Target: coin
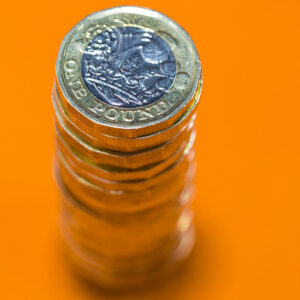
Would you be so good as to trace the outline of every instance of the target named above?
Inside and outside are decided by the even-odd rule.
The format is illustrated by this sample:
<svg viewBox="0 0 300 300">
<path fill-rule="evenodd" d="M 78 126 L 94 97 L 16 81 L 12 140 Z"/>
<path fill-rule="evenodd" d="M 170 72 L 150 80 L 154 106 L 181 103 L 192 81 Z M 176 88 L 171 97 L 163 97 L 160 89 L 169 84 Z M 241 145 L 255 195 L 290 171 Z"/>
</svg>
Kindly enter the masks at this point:
<svg viewBox="0 0 300 300">
<path fill-rule="evenodd" d="M 56 140 L 56 152 L 61 153 L 68 163 L 77 174 L 81 170 L 99 176 L 105 179 L 121 181 L 130 180 L 140 180 L 149 178 L 162 171 L 177 161 L 182 154 L 184 150 L 188 143 L 188 141 L 183 142 L 176 151 L 167 158 L 161 162 L 150 164 L 144 167 L 135 169 L 130 169 L 111 166 L 96 164 L 92 161 L 77 151 L 71 148 L 62 138 L 57 135 Z M 192 132 L 190 137 L 192 144 L 195 137 L 195 132 Z M 154 157 L 156 153 L 154 149 L 153 155 Z"/>
<path fill-rule="evenodd" d="M 97 148 L 85 142 L 73 133 L 58 119 L 56 123 L 57 127 L 57 135 L 63 138 L 72 148 L 97 164 L 111 165 L 131 169 L 135 169 L 159 162 L 171 156 L 188 137 L 191 132 L 191 128 L 193 125 L 193 119 L 191 123 L 186 125 L 187 127 L 185 128 L 177 135 L 173 139 L 157 148 L 130 153 L 124 153 Z"/>
<path fill-rule="evenodd" d="M 173 185 L 163 185 L 142 191 L 133 193 L 121 191 L 118 192 L 100 189 L 79 177 L 71 170 L 65 173 L 59 172 L 57 166 L 54 164 L 54 172 L 57 186 L 59 187 L 59 192 L 65 194 L 69 195 L 87 207 L 96 212 L 100 211 L 123 212 L 137 212 L 145 209 L 149 209 L 166 202 L 177 198 L 173 195 L 179 195 L 184 189 L 189 188 L 194 177 L 195 173 L 195 164 L 192 164 L 186 174 L 180 174 L 172 179 Z"/>
<path fill-rule="evenodd" d="M 95 193 L 97 189 L 101 193 L 119 193 L 119 191 L 142 191 L 153 186 L 157 186 L 162 184 L 176 176 L 181 173 L 181 174 L 185 174 L 191 162 L 194 158 L 195 152 L 187 154 L 183 153 L 182 157 L 176 162 L 167 169 L 168 170 L 163 171 L 157 175 L 145 180 L 123 181 L 110 181 L 81 170 L 80 174 L 76 174 L 74 170 L 70 166 L 62 156 L 57 155 L 57 159 L 59 167 L 60 172 L 63 174 L 70 173 L 74 174 L 74 176 L 80 183 L 87 182 L 86 186 L 90 186 L 91 190 Z M 79 189 L 79 184 L 76 188 Z"/>
<path fill-rule="evenodd" d="M 131 186 L 142 190 L 146 186 L 150 186 L 159 182 L 158 180 L 162 180 L 163 177 L 170 177 L 172 174 L 171 170 L 175 168 L 180 168 L 180 162 L 184 159 L 187 154 L 189 148 L 191 148 L 194 142 L 195 138 L 195 133 L 191 137 L 190 141 L 182 151 L 181 151 L 162 163 L 154 165 L 154 172 L 153 168 L 149 168 L 140 170 L 138 172 L 125 170 L 125 172 L 121 169 L 110 169 L 111 172 L 109 172 L 99 168 L 92 168 L 93 172 L 89 172 L 92 166 L 87 164 L 83 165 L 87 168 L 82 168 L 82 163 L 79 167 L 70 156 L 66 156 L 59 150 L 57 150 L 57 160 L 67 165 L 79 175 L 88 180 L 100 186 L 106 187 L 109 186 L 113 189 L 117 185 L 121 188 L 127 189 Z M 140 177 L 144 175 L 148 176 L 145 179 Z M 107 175 L 104 178 L 103 174 Z"/>
<path fill-rule="evenodd" d="M 67 34 L 60 47 L 56 65 L 56 76 L 58 92 L 72 121 L 93 137 L 98 131 L 112 136 L 125 137 L 135 137 L 147 135 L 170 127 L 189 106 L 196 92 L 199 81 L 201 87 L 201 65 L 194 45 L 191 39 L 185 31 L 173 21 L 164 15 L 151 10 L 135 7 L 117 7 L 92 14 L 81 21 Z"/>
</svg>

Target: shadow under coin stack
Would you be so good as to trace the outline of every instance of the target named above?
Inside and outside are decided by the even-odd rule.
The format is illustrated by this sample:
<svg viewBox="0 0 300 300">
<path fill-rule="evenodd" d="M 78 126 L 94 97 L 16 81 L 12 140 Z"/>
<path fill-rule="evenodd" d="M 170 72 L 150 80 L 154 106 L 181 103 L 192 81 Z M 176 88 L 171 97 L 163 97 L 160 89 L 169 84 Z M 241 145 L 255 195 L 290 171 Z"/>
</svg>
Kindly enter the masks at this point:
<svg viewBox="0 0 300 300">
<path fill-rule="evenodd" d="M 194 158 L 195 127 L 194 123 L 202 86 L 200 62 L 192 40 L 183 29 L 167 17 L 152 10 L 135 7 L 118 7 L 95 13 L 85 18 L 70 31 L 62 42 L 56 65 L 56 80 L 52 97 L 55 116 L 56 140 L 55 173 L 61 206 L 60 224 L 68 255 L 75 270 L 88 279 L 104 287 L 120 289 L 136 286 L 166 276 L 184 261 L 192 249 L 194 241 L 193 214 L 190 205 L 194 189 L 193 180 L 196 168 Z"/>
</svg>

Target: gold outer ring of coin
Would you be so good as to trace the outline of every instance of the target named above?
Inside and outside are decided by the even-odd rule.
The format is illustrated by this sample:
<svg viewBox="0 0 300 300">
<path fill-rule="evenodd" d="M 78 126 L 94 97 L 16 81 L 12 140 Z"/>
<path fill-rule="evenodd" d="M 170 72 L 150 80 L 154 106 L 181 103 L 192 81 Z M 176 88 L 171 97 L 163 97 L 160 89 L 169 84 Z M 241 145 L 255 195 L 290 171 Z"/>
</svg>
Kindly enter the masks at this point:
<svg viewBox="0 0 300 300">
<path fill-rule="evenodd" d="M 87 17 L 80 22 L 67 34 L 62 43 L 59 51 L 56 66 L 56 79 L 60 96 L 73 122 L 77 125 L 81 124 L 87 127 L 83 130 L 92 136 L 98 131 L 112 136 L 125 137 L 134 137 L 147 135 L 170 127 L 187 108 L 197 89 L 198 81 L 202 87 L 201 78 L 202 70 L 200 61 L 194 45 L 190 37 L 177 23 L 160 13 L 148 9 L 126 6 L 128 7 L 118 7 L 98 12 Z M 85 85 L 81 76 L 80 67 L 82 54 L 87 44 L 96 36 L 102 32 L 120 26 L 140 27 L 153 32 L 165 41 L 169 46 L 174 56 L 177 65 L 174 82 L 170 89 L 159 99 L 150 104 L 133 109 L 123 109 L 101 102 L 92 95 Z M 77 87 L 74 92 L 74 83 Z M 161 105 L 164 109 L 158 109 Z M 128 112 L 131 117 L 128 119 Z M 77 92 L 80 87 L 80 93 Z"/>
<path fill-rule="evenodd" d="M 168 158 L 167 158 L 161 162 L 147 166 L 138 169 L 132 170 L 110 166 L 95 164 L 91 161 L 73 149 L 71 149 L 67 143 L 59 136 L 56 137 L 56 151 L 60 152 L 75 172 L 78 173 L 78 169 L 101 177 L 105 179 L 111 180 L 122 181 L 147 179 L 157 174 L 165 169 L 169 166 L 176 162 L 184 150 L 187 144 L 190 139 L 195 139 L 195 131 L 193 131 L 189 139 L 189 140 L 183 142 L 177 150 Z"/>
<path fill-rule="evenodd" d="M 65 186 L 69 191 L 70 183 L 73 187 L 76 186 L 76 191 L 74 188 L 71 192 L 75 199 L 91 209 L 97 211 L 101 210 L 125 212 L 129 212 L 145 210 L 170 200 L 173 197 L 168 196 L 166 184 L 146 190 L 133 193 L 122 191 L 119 197 L 115 197 L 115 194 L 108 193 L 102 189 L 85 181 L 81 178 L 75 177 L 75 179 L 81 180 L 81 182 L 74 182 L 74 174 L 70 175 L 70 172 L 65 172 L 62 168 L 60 175 Z M 185 182 L 188 184 L 181 174 L 178 174 L 171 179 L 177 184 L 177 187 L 171 188 L 169 186 L 169 190 L 173 190 L 174 194 L 179 193 L 183 190 Z M 151 196 L 153 195 L 157 196 L 154 200 Z M 189 170 L 193 169 L 191 166 Z"/>
<path fill-rule="evenodd" d="M 179 157 L 175 160 L 173 159 L 170 161 L 174 163 L 168 165 L 167 167 L 151 177 L 144 179 L 140 179 L 130 180 L 126 179 L 121 181 L 114 178 L 111 180 L 107 179 L 85 170 L 81 168 L 76 168 L 76 165 L 72 164 L 60 151 L 56 152 L 56 157 L 58 162 L 68 166 L 68 169 L 72 169 L 76 173 L 83 178 L 101 187 L 116 190 L 114 189 L 129 190 L 141 190 L 152 186 L 158 184 L 168 176 L 171 176 L 175 168 L 180 168 L 184 159 L 185 159 L 193 145 L 195 139 L 193 137 Z M 194 157 L 189 156 L 190 161 L 192 161 Z"/>
<path fill-rule="evenodd" d="M 190 133 L 193 122 L 188 124 L 171 140 L 165 144 L 155 148 L 139 152 L 129 153 L 109 151 L 91 146 L 82 140 L 68 129 L 63 123 L 58 120 L 56 123 L 57 135 L 59 135 L 74 149 L 97 164 L 109 165 L 131 169 L 135 169 L 159 162 L 167 158 L 179 148 L 181 143 L 188 139 L 186 135 L 186 129 Z"/>
<path fill-rule="evenodd" d="M 130 179 L 130 177 L 135 177 L 139 176 L 139 172 L 134 171 L 122 173 L 120 173 L 120 168 L 117 173 L 116 171 L 108 173 L 107 171 L 104 173 L 102 169 L 97 168 L 91 169 L 98 172 L 95 173 L 90 170 L 77 165 L 71 157 L 65 155 L 58 149 L 56 152 L 56 156 L 58 160 L 65 164 L 80 176 L 100 186 L 110 186 L 113 190 L 116 185 L 120 186 L 124 185 L 127 188 L 132 185 L 134 186 L 139 185 L 142 190 L 145 184 L 152 185 L 152 181 L 155 180 L 166 172 L 171 170 L 180 163 L 182 159 L 186 156 L 194 144 L 195 138 L 195 134 L 193 134 L 189 140 L 187 145 L 179 152 L 172 156 L 167 160 L 158 165 L 153 166 L 158 167 L 154 170 L 158 171 L 151 176 L 146 172 L 152 169 L 142 170 L 143 174 L 149 175 L 147 178 L 140 178 Z M 104 178 L 102 175 L 103 173 L 108 177 L 107 172 L 111 178 Z M 121 180 L 119 180 L 115 177 L 121 177 Z M 112 177 L 117 174 L 119 176 Z M 129 176 L 126 177 L 127 173 Z"/>
<path fill-rule="evenodd" d="M 66 126 L 64 122 L 60 119 L 60 115 L 56 113 L 56 123 L 61 134 L 68 142 L 73 148 L 89 157 L 86 153 L 94 152 L 97 158 L 97 152 L 100 152 L 101 155 L 104 152 L 109 153 L 111 156 L 114 152 L 120 156 L 127 157 L 131 156 L 135 162 L 138 160 L 134 158 L 134 155 L 141 155 L 142 153 L 146 153 L 146 151 L 159 151 L 160 153 L 165 152 L 164 155 L 158 155 L 162 157 L 170 156 L 172 153 L 168 154 L 168 148 L 174 149 L 179 147 L 182 142 L 186 139 L 185 134 L 186 130 L 189 131 L 194 124 L 196 114 L 190 115 L 188 122 L 177 134 L 163 144 L 158 145 L 158 146 L 133 152 L 124 152 L 116 151 L 112 149 L 105 149 L 96 147 L 90 144 L 87 140 L 87 138 L 83 139 L 77 134 L 76 134 Z M 133 163 L 127 166 L 128 168 L 133 167 Z M 141 158 L 139 159 L 143 160 L 143 164 L 146 161 Z M 126 142 L 130 145 L 130 140 Z M 115 164 L 118 162 L 114 159 Z"/>
<path fill-rule="evenodd" d="M 123 138 L 111 136 L 98 132 L 97 136 L 92 136 L 83 131 L 80 127 L 76 126 L 69 118 L 66 111 L 58 98 L 54 88 L 53 92 L 52 99 L 56 120 L 62 123 L 71 131 L 87 143 L 98 148 L 124 152 L 135 152 L 144 150 L 148 148 L 152 148 L 163 144 L 167 142 L 177 135 L 195 115 L 191 112 L 195 112 L 198 102 L 196 98 L 194 102 L 193 100 L 191 107 L 171 126 L 159 132 L 156 132 L 150 135 L 136 138 Z"/>
<path fill-rule="evenodd" d="M 65 141 L 70 147 L 74 151 L 78 153 L 87 160 L 95 164 L 118 167 L 130 170 L 134 170 L 138 169 L 161 162 L 167 159 L 179 149 L 182 144 L 186 144 L 192 133 L 192 128 L 185 129 L 182 133 L 171 142 L 159 147 L 150 150 L 127 154 L 125 153 L 119 153 L 107 151 L 90 146 L 79 139 L 65 128 L 62 128 L 61 124 L 57 123 L 56 134 L 57 138 Z"/>
<path fill-rule="evenodd" d="M 196 170 L 196 164 L 193 163 L 187 173 L 182 176 L 182 175 L 174 177 L 171 185 L 164 185 L 145 190 L 141 192 L 136 192 L 132 193 L 124 192 L 115 193 L 103 190 L 95 187 L 95 191 L 90 192 L 91 186 L 87 181 L 80 181 L 80 178 L 75 173 L 67 172 L 64 174 L 58 173 L 58 166 L 54 163 L 54 173 L 58 190 L 61 193 L 72 196 L 79 203 L 96 212 L 102 212 L 104 211 L 129 213 L 140 212 L 144 210 L 149 209 L 166 202 L 169 201 L 177 200 L 176 196 L 183 192 L 186 187 L 192 184 Z M 71 189 L 69 188 L 76 186 L 76 191 Z"/>
</svg>

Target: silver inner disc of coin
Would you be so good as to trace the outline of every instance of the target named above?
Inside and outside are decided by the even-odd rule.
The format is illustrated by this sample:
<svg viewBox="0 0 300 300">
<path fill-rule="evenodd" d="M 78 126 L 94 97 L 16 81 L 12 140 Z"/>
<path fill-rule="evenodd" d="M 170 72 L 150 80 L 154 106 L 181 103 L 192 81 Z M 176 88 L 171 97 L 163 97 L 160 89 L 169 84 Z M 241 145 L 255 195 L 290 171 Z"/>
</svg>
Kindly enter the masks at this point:
<svg viewBox="0 0 300 300">
<path fill-rule="evenodd" d="M 143 106 L 151 103 L 162 97 L 169 89 L 173 82 L 176 74 L 176 65 L 175 58 L 168 44 L 161 38 L 153 32 L 137 27 L 127 26 L 108 29 L 95 37 L 88 43 L 82 55 L 81 62 L 81 72 L 84 83 L 91 93 L 98 99 L 113 106 L 125 108 L 133 108 Z"/>
</svg>

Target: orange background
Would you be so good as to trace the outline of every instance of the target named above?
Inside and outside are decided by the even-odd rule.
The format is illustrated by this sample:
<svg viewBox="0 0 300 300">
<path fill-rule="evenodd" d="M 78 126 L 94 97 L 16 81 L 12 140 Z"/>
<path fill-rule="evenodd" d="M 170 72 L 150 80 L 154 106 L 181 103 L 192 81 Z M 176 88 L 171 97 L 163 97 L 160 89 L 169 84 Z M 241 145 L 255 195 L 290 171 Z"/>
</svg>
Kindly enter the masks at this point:
<svg viewBox="0 0 300 300">
<path fill-rule="evenodd" d="M 298 0 L 268 0 L 237 1 L 233 0 L 165 1 L 133 1 L 129 3 L 159 10 L 178 22 L 190 33 L 198 49 L 204 68 L 204 87 L 197 122 L 197 148 L 198 152 L 197 197 L 195 202 L 198 243 L 190 262 L 179 276 L 166 284 L 147 291 L 120 296 L 101 294 L 82 285 L 72 277 L 61 261 L 57 220 L 57 204 L 51 170 L 54 134 L 50 95 L 53 83 L 55 60 L 61 40 L 71 27 L 89 13 L 105 8 L 128 3 L 123 1 L 5 1 L 1 6 L 1 49 L 0 57 L 1 77 L 0 152 L 1 156 L 0 263 L 0 299 L 44 300 L 51 299 L 181 299 L 218 299 L 300 299 L 300 134 L 299 125 L 300 103 L 300 41 L 300 5 Z"/>
</svg>

